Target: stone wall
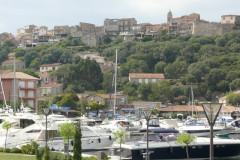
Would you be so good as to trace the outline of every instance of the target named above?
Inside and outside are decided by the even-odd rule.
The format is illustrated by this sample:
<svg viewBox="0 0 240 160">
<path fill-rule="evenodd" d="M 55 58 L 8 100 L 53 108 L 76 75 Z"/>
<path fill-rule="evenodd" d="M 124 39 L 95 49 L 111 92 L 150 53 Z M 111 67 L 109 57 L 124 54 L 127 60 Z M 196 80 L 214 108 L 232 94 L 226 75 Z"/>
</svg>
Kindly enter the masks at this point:
<svg viewBox="0 0 240 160">
<path fill-rule="evenodd" d="M 209 36 L 218 35 L 222 35 L 229 32 L 233 31 L 234 24 L 233 26 L 233 24 L 229 24 L 213 23 L 208 23 L 194 22 L 193 27 L 192 34 L 199 35 Z"/>
</svg>

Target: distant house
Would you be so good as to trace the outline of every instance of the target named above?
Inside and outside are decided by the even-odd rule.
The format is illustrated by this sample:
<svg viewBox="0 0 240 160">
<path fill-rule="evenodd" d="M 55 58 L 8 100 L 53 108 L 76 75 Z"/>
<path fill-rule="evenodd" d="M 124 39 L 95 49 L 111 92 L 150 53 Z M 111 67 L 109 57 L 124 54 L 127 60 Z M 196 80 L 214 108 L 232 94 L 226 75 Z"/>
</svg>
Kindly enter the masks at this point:
<svg viewBox="0 0 240 160">
<path fill-rule="evenodd" d="M 37 105 L 37 83 L 39 79 L 37 78 L 21 72 L 16 72 L 16 88 L 15 93 L 17 101 L 22 99 L 25 103 L 27 103 L 32 107 L 36 107 Z M 6 72 L 2 74 L 1 73 L 1 77 L 6 100 L 13 101 L 14 97 L 13 94 L 14 96 L 14 72 Z M 0 99 L 2 100 L 4 99 L 2 94 L 0 94 Z M 1 85 L 0 87 L 0 91 L 2 91 Z"/>
<path fill-rule="evenodd" d="M 166 108 L 162 108 L 158 109 L 161 113 L 175 113 L 173 112 L 177 113 L 186 112 L 191 113 L 192 111 L 192 106 L 184 105 L 174 105 L 176 106 L 171 106 Z M 223 106 L 221 110 L 220 111 L 220 115 L 229 116 L 231 116 L 231 113 L 238 110 L 238 108 L 237 107 L 229 106 Z M 202 106 L 194 106 L 193 109 L 194 114 L 196 111 L 199 115 L 200 113 L 204 118 L 204 112 Z"/>
<path fill-rule="evenodd" d="M 39 89 L 39 96 L 48 96 L 46 95 L 52 96 L 60 94 L 64 93 L 63 92 L 63 85 L 61 84 L 51 83 L 49 84 L 41 84 L 41 87 Z"/>
<path fill-rule="evenodd" d="M 16 69 L 21 69 L 25 68 L 25 63 L 23 61 L 19 60 L 15 60 Z M 14 63 L 14 60 L 7 60 L 3 62 L 2 61 L 2 66 L 9 66 L 13 67 Z"/>
<path fill-rule="evenodd" d="M 40 73 L 38 74 L 41 80 L 42 85 L 44 82 L 45 84 L 50 83 L 57 83 L 57 76 L 50 76 L 46 73 Z"/>
<path fill-rule="evenodd" d="M 93 94 L 95 95 L 91 95 L 86 97 L 87 103 L 94 102 L 99 104 L 108 106 L 109 102 L 110 99 L 110 108 L 113 109 L 114 103 L 114 94 L 110 95 L 111 94 Z M 117 94 L 116 97 L 116 106 L 119 107 L 123 108 L 123 106 L 127 106 L 128 105 L 127 96 L 128 95 Z"/>
<path fill-rule="evenodd" d="M 145 83 L 147 84 L 150 83 L 154 83 L 160 80 L 166 79 L 165 78 L 164 74 L 158 73 L 129 73 L 129 82 Z"/>
<path fill-rule="evenodd" d="M 60 68 L 62 65 L 61 63 L 54 63 L 52 64 L 46 64 L 40 65 L 40 72 L 43 73 L 54 71 Z"/>
</svg>

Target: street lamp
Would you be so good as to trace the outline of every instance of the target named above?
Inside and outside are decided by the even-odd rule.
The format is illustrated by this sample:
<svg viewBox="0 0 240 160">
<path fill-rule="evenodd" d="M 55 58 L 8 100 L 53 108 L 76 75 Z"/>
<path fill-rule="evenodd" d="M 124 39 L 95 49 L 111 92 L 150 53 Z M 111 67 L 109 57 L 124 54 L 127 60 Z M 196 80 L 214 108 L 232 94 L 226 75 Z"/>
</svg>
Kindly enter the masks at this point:
<svg viewBox="0 0 240 160">
<path fill-rule="evenodd" d="M 223 104 L 218 103 L 214 103 L 209 102 L 205 103 L 201 103 L 202 106 L 204 111 L 205 115 L 207 118 L 210 128 L 210 160 L 213 160 L 214 159 L 214 155 L 213 140 L 213 127 L 215 123 L 217 117 L 221 109 L 222 105 Z"/>
<path fill-rule="evenodd" d="M 146 108 L 148 109 L 143 109 L 142 111 L 147 122 L 147 145 L 146 156 L 146 160 L 149 160 L 149 143 L 148 139 L 149 135 L 148 136 L 149 132 L 148 134 L 149 130 L 148 132 L 149 126 L 149 122 L 151 117 L 152 111 L 152 109 Z"/>
<path fill-rule="evenodd" d="M 46 117 L 46 128 L 45 135 L 46 145 L 47 147 L 47 141 L 48 137 L 47 132 L 47 117 L 49 113 L 49 111 L 50 111 L 48 107 L 47 107 L 43 109 L 44 113 L 44 114 Z"/>
</svg>

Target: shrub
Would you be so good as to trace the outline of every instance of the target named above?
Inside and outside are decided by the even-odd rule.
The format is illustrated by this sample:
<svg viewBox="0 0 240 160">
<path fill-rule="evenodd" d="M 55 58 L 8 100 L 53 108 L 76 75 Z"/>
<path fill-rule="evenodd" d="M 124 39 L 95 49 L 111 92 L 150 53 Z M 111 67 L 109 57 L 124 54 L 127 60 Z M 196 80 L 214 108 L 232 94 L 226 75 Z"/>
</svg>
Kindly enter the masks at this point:
<svg viewBox="0 0 240 160">
<path fill-rule="evenodd" d="M 22 153 L 21 149 L 17 148 L 12 148 L 10 152 L 13 153 Z"/>
<path fill-rule="evenodd" d="M 10 148 L 6 148 L 5 150 L 4 148 L 4 152 L 9 153 L 10 153 L 11 149 Z"/>
<path fill-rule="evenodd" d="M 57 152 L 50 152 L 50 159 L 53 160 L 72 160 L 72 156 L 70 155 Z"/>
<path fill-rule="evenodd" d="M 32 145 L 28 144 L 27 145 L 23 145 L 21 148 L 22 153 L 27 154 L 32 154 Z"/>
<path fill-rule="evenodd" d="M 4 150 L 4 148 L 2 147 L 0 147 L 0 152 L 3 152 Z"/>
</svg>

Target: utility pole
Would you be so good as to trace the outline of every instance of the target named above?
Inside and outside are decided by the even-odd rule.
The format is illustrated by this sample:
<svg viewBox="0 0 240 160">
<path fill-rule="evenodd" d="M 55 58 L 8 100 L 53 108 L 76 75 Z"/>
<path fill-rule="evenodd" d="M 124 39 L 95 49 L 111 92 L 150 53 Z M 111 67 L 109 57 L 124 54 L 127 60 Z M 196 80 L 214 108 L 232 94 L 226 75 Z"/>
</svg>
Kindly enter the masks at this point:
<svg viewBox="0 0 240 160">
<path fill-rule="evenodd" d="M 117 88 L 116 90 L 117 80 L 117 47 L 116 49 L 116 55 L 115 68 L 115 80 L 114 78 L 115 82 L 115 88 L 114 101 L 114 107 L 113 112 L 114 110 L 114 116 L 116 113 L 116 96 Z"/>
<path fill-rule="evenodd" d="M 13 61 L 14 65 L 13 64 L 14 68 L 14 84 L 13 91 L 14 105 L 14 116 L 16 112 L 16 63 L 15 58 L 16 60 L 15 55 L 14 53 L 14 63 Z"/>
</svg>

